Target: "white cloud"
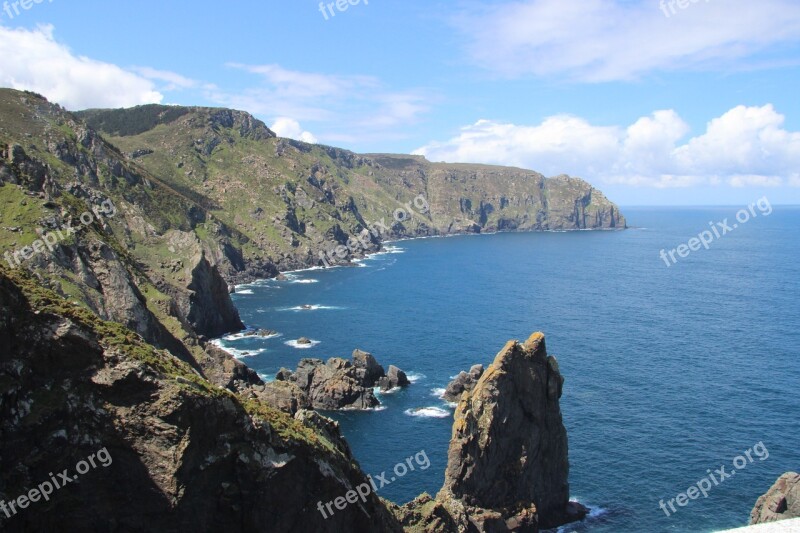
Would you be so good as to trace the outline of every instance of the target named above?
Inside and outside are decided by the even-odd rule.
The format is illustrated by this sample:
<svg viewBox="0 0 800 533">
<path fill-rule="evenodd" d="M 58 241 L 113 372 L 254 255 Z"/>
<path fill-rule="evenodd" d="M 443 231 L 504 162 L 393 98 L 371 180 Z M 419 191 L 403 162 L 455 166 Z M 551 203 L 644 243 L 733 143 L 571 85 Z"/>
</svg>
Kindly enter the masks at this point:
<svg viewBox="0 0 800 533">
<path fill-rule="evenodd" d="M 141 104 L 160 103 L 164 98 L 155 88 L 152 81 L 114 65 L 75 55 L 65 46 L 57 42 L 53 36 L 54 26 L 46 25 L 33 30 L 7 28 L 0 26 L 0 55 L 3 59 L 0 71 L 0 85 L 17 89 L 35 91 L 71 110 L 93 107 L 128 107 Z"/>
<path fill-rule="evenodd" d="M 147 79 L 162 82 L 168 84 L 161 90 L 168 91 L 174 91 L 186 89 L 190 89 L 203 88 L 207 90 L 215 90 L 216 86 L 212 84 L 205 84 L 197 80 L 192 79 L 171 71 L 160 70 L 149 67 L 134 67 L 132 70 Z"/>
<path fill-rule="evenodd" d="M 797 57 L 760 57 L 764 51 L 776 45 L 800 42 L 800 4 L 795 0 L 718 0 L 689 3 L 688 7 L 671 14 L 667 2 L 652 0 L 637 2 L 622 0 L 582 0 L 578 2 L 566 2 L 562 0 L 517 0 L 493 3 L 489 6 L 468 8 L 453 17 L 452 22 L 465 37 L 467 52 L 473 61 L 490 70 L 508 76 L 526 75 L 551 76 L 590 82 L 634 79 L 651 72 L 702 69 L 750 68 L 785 61 L 797 64 Z M 670 16 L 666 17 L 659 5 L 664 6 Z"/>
<path fill-rule="evenodd" d="M 565 173 L 606 182 L 640 187 L 677 188 L 726 183 L 732 187 L 798 185 L 797 169 L 800 165 L 800 133 L 784 130 L 784 118 L 770 104 L 762 107 L 740 106 L 709 122 L 704 133 L 680 143 L 690 131 L 688 125 L 672 110 L 657 111 L 625 128 L 614 126 L 596 126 L 581 118 L 567 115 L 553 116 L 534 126 L 519 125 L 483 120 L 462 128 L 461 134 L 446 142 L 433 142 L 413 152 L 435 161 L 466 162 L 511 165 L 534 169 L 548 175 Z"/>
<path fill-rule="evenodd" d="M 326 142 L 359 142 L 398 137 L 398 127 L 413 125 L 429 110 L 429 96 L 421 90 L 393 91 L 387 88 L 381 80 L 372 76 L 325 74 L 290 70 L 277 64 L 261 65 L 248 65 L 229 63 L 229 67 L 256 75 L 261 80 L 258 85 L 234 92 L 215 88 L 206 92 L 207 98 L 216 103 L 273 118 L 290 117 L 294 120 L 319 124 L 324 131 L 319 134 Z"/>
<path fill-rule="evenodd" d="M 318 141 L 316 137 L 311 133 L 303 130 L 299 122 L 291 118 L 285 117 L 279 117 L 269 128 L 276 133 L 280 137 L 290 138 L 312 144 L 316 144 Z"/>
</svg>

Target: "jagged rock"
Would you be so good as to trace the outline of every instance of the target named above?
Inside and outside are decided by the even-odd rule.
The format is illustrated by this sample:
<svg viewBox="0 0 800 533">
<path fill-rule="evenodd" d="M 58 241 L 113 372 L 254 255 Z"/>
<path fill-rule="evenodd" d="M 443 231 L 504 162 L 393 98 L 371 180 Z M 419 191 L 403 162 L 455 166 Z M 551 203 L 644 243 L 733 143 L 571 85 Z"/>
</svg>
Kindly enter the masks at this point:
<svg viewBox="0 0 800 533">
<path fill-rule="evenodd" d="M 244 336 L 260 337 L 265 338 L 263 337 L 268 337 L 278 334 L 275 331 L 266 329 L 259 329 L 257 330 L 252 330 L 245 333 L 244 332 Z"/>
<path fill-rule="evenodd" d="M 352 354 L 353 364 L 355 367 L 364 370 L 364 376 L 363 378 L 365 386 L 373 386 L 378 380 L 386 375 L 384 369 L 376 360 L 372 354 L 356 349 Z"/>
<path fill-rule="evenodd" d="M 309 339 L 305 337 L 302 337 L 297 340 L 297 344 L 300 345 L 308 345 L 312 344 L 312 341 Z"/>
<path fill-rule="evenodd" d="M 323 416 L 312 410 L 306 409 L 301 409 L 294 414 L 294 418 L 302 423 L 318 432 L 325 438 L 332 443 L 338 448 L 345 451 L 349 456 L 350 452 L 349 445 L 341 433 L 339 422 Z"/>
<path fill-rule="evenodd" d="M 319 359 L 302 359 L 295 372 L 282 368 L 276 376 L 276 381 L 286 381 L 296 384 L 307 396 L 311 407 L 324 410 L 353 409 L 369 409 L 381 404 L 375 396 L 373 388 L 377 385 L 387 390 L 396 386 L 403 386 L 409 383 L 405 373 L 397 367 L 391 366 L 389 375 L 385 374 L 383 368 L 371 354 L 355 349 L 351 361 L 340 358 L 330 358 L 326 363 Z"/>
<path fill-rule="evenodd" d="M 456 377 L 447 387 L 443 396 L 444 399 L 449 402 L 458 402 L 463 392 L 472 390 L 484 372 L 484 365 L 477 364 L 470 368 L 469 373 L 462 371 Z"/>
<path fill-rule="evenodd" d="M 275 377 L 276 381 L 290 381 L 294 374 L 290 369 L 282 368 L 277 372 Z"/>
<path fill-rule="evenodd" d="M 404 371 L 393 365 L 390 365 L 386 376 L 380 378 L 376 383 L 384 392 L 398 387 L 408 386 L 410 383 Z"/>
<path fill-rule="evenodd" d="M 588 510 L 579 504 L 569 501 L 567 437 L 559 405 L 564 380 L 559 371 L 556 359 L 547 355 L 543 333 L 535 333 L 523 344 L 513 341 L 508 342 L 471 390 L 463 394 L 456 409 L 444 485 L 436 498 L 436 506 L 429 500 L 415 500 L 394 513 L 407 526 L 417 520 L 428 521 L 427 533 L 447 533 L 454 531 L 477 533 L 533 533 L 584 518 Z M 457 529 L 446 529 L 447 520 L 439 517 L 444 510 Z M 438 513 L 436 521 L 442 528 L 433 527 L 430 517 L 434 510 Z M 479 373 L 479 367 L 472 367 L 471 372 Z"/>
<path fill-rule="evenodd" d="M 768 491 L 758 499 L 750 515 L 750 524 L 759 524 L 793 518 L 800 518 L 800 474 L 793 472 L 789 472 L 782 475 Z"/>
</svg>

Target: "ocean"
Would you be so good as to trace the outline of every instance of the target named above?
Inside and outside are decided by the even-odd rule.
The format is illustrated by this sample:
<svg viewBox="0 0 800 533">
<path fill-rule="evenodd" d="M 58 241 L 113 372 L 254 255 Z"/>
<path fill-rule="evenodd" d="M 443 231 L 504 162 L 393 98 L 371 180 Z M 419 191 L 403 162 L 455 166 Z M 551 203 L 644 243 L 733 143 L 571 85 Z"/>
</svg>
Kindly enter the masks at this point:
<svg viewBox="0 0 800 533">
<path fill-rule="evenodd" d="M 287 281 L 266 281 L 239 287 L 234 300 L 247 327 L 275 329 L 280 335 L 271 339 L 229 337 L 219 342 L 268 380 L 283 366 L 293 370 L 301 358 L 349 357 L 355 348 L 371 352 L 386 369 L 391 363 L 406 371 L 414 382 L 406 389 L 379 397 L 383 405 L 375 411 L 327 413 L 341 422 L 342 429 L 364 471 L 374 476 L 386 472 L 397 479 L 381 489 L 381 496 L 402 504 L 424 491 L 435 494 L 442 486 L 454 409 L 437 397 L 453 376 L 479 362 L 487 366 L 508 339 L 525 339 L 535 330 L 546 333 L 548 352 L 557 357 L 566 380 L 561 405 L 570 445 L 570 483 L 572 496 L 594 510 L 585 522 L 560 528 L 564 532 L 706 532 L 745 525 L 754 502 L 783 472 L 800 469 L 800 394 L 800 285 L 800 208 L 775 206 L 771 213 L 754 209 L 744 224 L 735 220 L 740 207 L 624 208 L 630 230 L 608 232 L 510 233 L 401 241 L 354 267 L 291 273 Z M 719 233 L 708 246 L 669 257 L 669 251 L 704 232 L 711 221 Z M 424 451 L 431 465 L 395 477 L 393 467 Z M 303 336 L 315 341 L 311 348 L 299 348 L 291 342 Z"/>
</svg>

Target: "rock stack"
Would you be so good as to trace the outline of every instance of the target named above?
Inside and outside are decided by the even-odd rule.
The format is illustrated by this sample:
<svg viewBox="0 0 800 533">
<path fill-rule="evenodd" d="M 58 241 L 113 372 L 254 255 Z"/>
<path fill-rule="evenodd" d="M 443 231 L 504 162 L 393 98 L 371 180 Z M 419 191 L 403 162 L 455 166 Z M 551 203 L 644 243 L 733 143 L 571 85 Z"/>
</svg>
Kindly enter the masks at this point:
<svg viewBox="0 0 800 533">
<path fill-rule="evenodd" d="M 588 509 L 569 500 L 567 435 L 562 419 L 559 403 L 564 381 L 555 358 L 547 355 L 544 334 L 536 333 L 523 344 L 510 340 L 470 390 L 462 394 L 456 409 L 444 485 L 435 499 L 425 494 L 395 512 L 405 526 L 418 526 L 429 532 L 465 531 L 483 533 L 509 532 L 532 533 L 582 519 Z"/>
</svg>

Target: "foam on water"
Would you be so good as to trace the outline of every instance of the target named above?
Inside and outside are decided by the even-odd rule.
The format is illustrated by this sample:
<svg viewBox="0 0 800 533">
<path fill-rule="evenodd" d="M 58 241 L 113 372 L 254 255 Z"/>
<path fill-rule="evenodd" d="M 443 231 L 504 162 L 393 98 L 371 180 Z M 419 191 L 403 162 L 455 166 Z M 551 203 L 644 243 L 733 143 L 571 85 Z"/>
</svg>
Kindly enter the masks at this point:
<svg viewBox="0 0 800 533">
<path fill-rule="evenodd" d="M 303 305 L 279 309 L 282 311 L 305 311 L 328 310 L 338 310 L 342 309 L 341 307 L 320 305 L 318 304 L 306 304 L 308 305 Z"/>
<path fill-rule="evenodd" d="M 407 415 L 413 417 L 436 418 L 447 418 L 452 416 L 451 413 L 439 407 L 433 406 L 421 408 L 412 409 L 408 409 L 403 412 Z"/>
<path fill-rule="evenodd" d="M 311 340 L 310 344 L 302 344 L 298 343 L 298 340 L 290 340 L 283 343 L 286 345 L 298 349 L 309 349 L 319 345 L 321 341 Z"/>
</svg>

